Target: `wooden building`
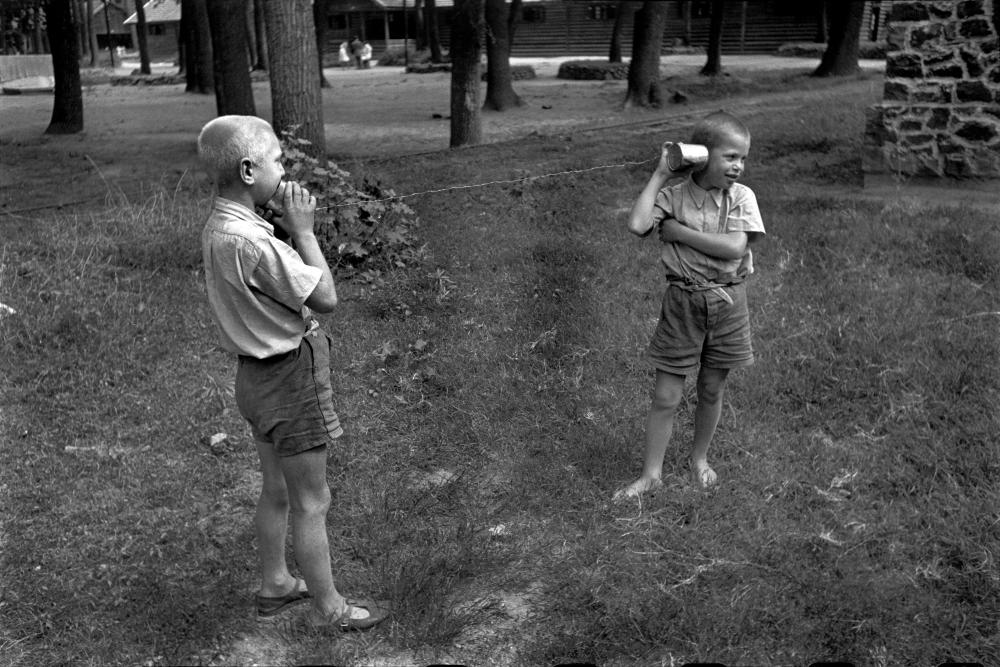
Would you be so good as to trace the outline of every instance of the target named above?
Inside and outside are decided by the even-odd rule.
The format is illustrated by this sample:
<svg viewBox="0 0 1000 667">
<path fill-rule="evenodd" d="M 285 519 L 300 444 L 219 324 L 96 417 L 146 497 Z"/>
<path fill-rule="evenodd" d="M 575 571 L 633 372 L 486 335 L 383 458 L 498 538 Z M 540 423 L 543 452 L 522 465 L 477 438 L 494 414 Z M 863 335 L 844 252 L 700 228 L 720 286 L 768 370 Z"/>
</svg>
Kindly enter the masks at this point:
<svg viewBox="0 0 1000 667">
<path fill-rule="evenodd" d="M 154 60 L 160 59 L 175 60 L 177 56 L 180 19 L 180 0 L 149 0 L 143 5 L 147 30 L 147 44 L 150 58 Z M 129 30 L 133 46 L 138 44 L 137 25 L 138 21 L 136 13 L 132 13 L 123 23 Z"/>
<path fill-rule="evenodd" d="M 620 3 L 612 0 L 523 0 L 521 17 L 517 26 L 511 55 L 515 57 L 606 56 Z M 812 42 L 822 38 L 822 2 L 815 0 L 744 0 L 725 2 L 722 54 L 773 54 L 781 44 L 789 42 Z M 389 44 L 401 43 L 404 38 L 417 39 L 416 0 L 317 0 L 326 4 L 328 50 L 335 52 L 339 43 L 356 35 L 372 43 L 377 55 Z M 666 54 L 679 45 L 705 49 L 708 42 L 711 0 L 663 0 L 670 5 L 662 48 Z M 450 23 L 453 10 L 453 0 L 436 0 L 438 23 L 442 43 L 446 50 L 450 40 Z M 633 24 L 631 11 L 625 18 L 622 51 L 627 58 L 631 48 Z M 868 22 L 877 15 L 878 0 L 869 0 Z M 630 10 L 638 9 L 642 2 L 630 2 Z"/>
<path fill-rule="evenodd" d="M 131 12 L 132 8 L 127 0 L 107 0 L 93 3 L 93 13 L 91 19 L 93 28 L 99 49 L 107 49 L 109 45 L 129 49 L 133 49 L 135 43 L 128 28 L 124 22 Z"/>
</svg>

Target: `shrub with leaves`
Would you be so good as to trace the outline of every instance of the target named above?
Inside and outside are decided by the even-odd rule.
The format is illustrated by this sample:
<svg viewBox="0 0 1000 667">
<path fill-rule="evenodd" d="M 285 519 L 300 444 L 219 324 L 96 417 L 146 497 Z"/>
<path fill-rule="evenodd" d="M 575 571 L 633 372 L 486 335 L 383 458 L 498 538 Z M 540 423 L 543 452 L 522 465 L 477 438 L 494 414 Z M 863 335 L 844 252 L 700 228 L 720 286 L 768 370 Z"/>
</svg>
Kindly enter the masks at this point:
<svg viewBox="0 0 1000 667">
<path fill-rule="evenodd" d="M 402 46 L 392 46 L 385 50 L 379 58 L 377 62 L 379 66 L 399 66 L 430 63 L 431 59 L 431 53 L 429 49 L 423 49 L 419 50 L 409 49 L 404 50 Z"/>
<path fill-rule="evenodd" d="M 393 190 L 365 176 L 359 184 L 333 161 L 312 156 L 307 151 L 310 141 L 296 136 L 296 126 L 281 133 L 285 159 L 286 178 L 303 184 L 318 200 L 315 221 L 316 236 L 332 270 L 340 276 L 371 281 L 392 268 L 403 268 L 420 260 L 421 254 L 414 229 L 420 223 L 416 213 L 408 206 L 396 198 Z"/>
<path fill-rule="evenodd" d="M 612 62 L 597 60 L 575 60 L 563 62 L 558 69 L 557 78 L 562 79 L 585 80 L 608 80 L 612 79 L 623 80 L 628 78 L 628 63 Z"/>
</svg>

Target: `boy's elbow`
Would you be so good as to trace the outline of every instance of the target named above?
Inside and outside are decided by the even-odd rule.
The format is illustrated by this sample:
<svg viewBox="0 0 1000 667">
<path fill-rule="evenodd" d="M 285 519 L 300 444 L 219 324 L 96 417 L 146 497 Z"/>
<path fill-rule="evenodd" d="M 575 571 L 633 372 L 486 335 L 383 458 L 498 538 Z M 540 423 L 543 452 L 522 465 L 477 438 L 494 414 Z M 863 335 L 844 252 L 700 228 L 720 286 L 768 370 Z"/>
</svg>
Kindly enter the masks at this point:
<svg viewBox="0 0 1000 667">
<path fill-rule="evenodd" d="M 741 246 L 735 247 L 729 255 L 728 259 L 736 260 L 737 259 L 741 259 L 746 253 L 747 248 L 746 244 L 742 244 Z"/>
<path fill-rule="evenodd" d="M 316 289 L 309 297 L 304 304 L 315 312 L 324 313 L 328 313 L 335 309 L 338 304 L 338 298 L 335 290 Z"/>
<path fill-rule="evenodd" d="M 334 310 L 338 303 L 337 299 L 335 296 L 331 298 L 317 299 L 313 304 L 307 303 L 311 310 L 321 313 L 328 313 Z"/>
<path fill-rule="evenodd" d="M 652 230 L 652 225 L 647 221 L 630 219 L 627 226 L 629 232 L 637 236 L 642 237 L 646 236 Z"/>
<path fill-rule="evenodd" d="M 745 255 L 748 248 L 748 239 L 747 234 L 743 233 L 736 237 L 730 245 L 730 253 L 728 259 L 740 259 Z"/>
</svg>

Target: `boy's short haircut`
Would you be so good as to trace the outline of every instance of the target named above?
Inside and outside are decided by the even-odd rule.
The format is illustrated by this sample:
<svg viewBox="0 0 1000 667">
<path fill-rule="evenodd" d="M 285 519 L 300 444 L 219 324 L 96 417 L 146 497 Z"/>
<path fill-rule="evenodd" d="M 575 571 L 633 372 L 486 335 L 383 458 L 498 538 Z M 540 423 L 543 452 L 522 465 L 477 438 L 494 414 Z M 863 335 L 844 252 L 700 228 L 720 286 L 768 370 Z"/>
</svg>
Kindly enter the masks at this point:
<svg viewBox="0 0 1000 667">
<path fill-rule="evenodd" d="M 271 125 L 266 121 L 256 116 L 224 115 L 216 118 L 206 124 L 199 135 L 197 143 L 199 157 L 205 168 L 214 179 L 224 181 L 235 177 L 241 160 L 248 157 L 254 165 L 261 165 L 265 159 L 264 150 L 266 145 L 265 138 L 274 134 Z"/>
<path fill-rule="evenodd" d="M 708 115 L 696 124 L 691 136 L 691 143 L 703 145 L 711 149 L 722 143 L 728 135 L 735 134 L 750 139 L 750 131 L 744 123 L 730 113 L 723 111 L 719 111 Z"/>
</svg>

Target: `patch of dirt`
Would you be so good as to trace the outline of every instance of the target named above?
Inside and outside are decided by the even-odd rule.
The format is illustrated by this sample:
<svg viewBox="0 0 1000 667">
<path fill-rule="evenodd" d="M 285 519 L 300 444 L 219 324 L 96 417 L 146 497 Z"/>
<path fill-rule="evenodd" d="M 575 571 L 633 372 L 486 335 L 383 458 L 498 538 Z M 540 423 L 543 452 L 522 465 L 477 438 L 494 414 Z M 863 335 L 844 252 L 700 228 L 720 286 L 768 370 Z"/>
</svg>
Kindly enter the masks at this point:
<svg viewBox="0 0 1000 667">
<path fill-rule="evenodd" d="M 0 134 L 0 213 L 24 214 L 61 204 L 66 207 L 100 203 L 109 192 L 122 192 L 132 199 L 157 186 L 173 189 L 190 178 L 201 178 L 196 159 L 195 139 L 202 125 L 217 115 L 214 95 L 185 94 L 183 85 L 118 86 L 103 83 L 84 87 L 85 131 L 77 135 L 53 136 L 44 134 L 53 110 L 51 94 L 0 96 L 3 123 Z M 397 66 L 364 70 L 331 68 L 324 71 L 332 87 L 323 90 L 328 152 L 338 163 L 448 149 L 450 130 L 450 73 L 408 74 Z M 522 59 L 536 69 L 536 78 L 513 82 L 524 104 L 514 110 L 482 113 L 483 141 L 494 142 L 587 127 L 655 119 L 694 110 L 697 99 L 656 110 L 621 110 L 626 81 L 572 81 L 555 78 L 560 59 Z M 669 73 L 668 88 L 686 77 L 696 77 L 704 56 L 665 57 L 664 73 Z M 734 77 L 747 68 L 809 68 L 809 60 L 766 57 L 747 58 L 731 67 Z M 270 85 L 266 82 L 255 82 L 254 90 L 258 116 L 271 118 Z"/>
</svg>

